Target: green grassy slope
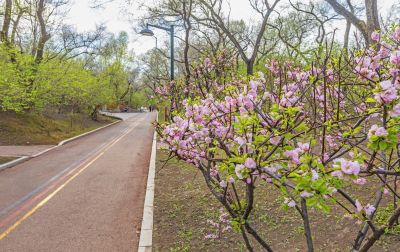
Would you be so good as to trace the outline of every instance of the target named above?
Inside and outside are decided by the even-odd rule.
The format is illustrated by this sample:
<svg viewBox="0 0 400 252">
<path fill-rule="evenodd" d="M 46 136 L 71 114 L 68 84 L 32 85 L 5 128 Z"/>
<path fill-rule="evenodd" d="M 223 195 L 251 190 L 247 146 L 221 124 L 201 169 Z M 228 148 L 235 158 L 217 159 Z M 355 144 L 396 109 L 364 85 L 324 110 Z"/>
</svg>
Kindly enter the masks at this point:
<svg viewBox="0 0 400 252">
<path fill-rule="evenodd" d="M 54 114 L 50 116 L 45 116 L 37 114 L 18 114 L 6 112 L 0 112 L 0 145 L 27 145 L 56 144 L 63 140 L 105 125 L 116 120 L 104 116 L 100 116 L 98 121 L 91 120 L 89 116 L 81 114 L 73 114 L 66 115 Z"/>
</svg>

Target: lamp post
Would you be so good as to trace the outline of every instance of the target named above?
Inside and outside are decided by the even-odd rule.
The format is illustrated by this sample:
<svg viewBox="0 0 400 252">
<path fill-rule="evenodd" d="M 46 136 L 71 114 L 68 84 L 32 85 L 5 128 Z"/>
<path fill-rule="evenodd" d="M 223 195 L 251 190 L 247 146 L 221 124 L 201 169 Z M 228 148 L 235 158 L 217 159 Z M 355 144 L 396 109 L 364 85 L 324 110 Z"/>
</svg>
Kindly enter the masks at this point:
<svg viewBox="0 0 400 252">
<path fill-rule="evenodd" d="M 170 80 L 173 81 L 174 79 L 174 26 L 170 24 L 170 27 L 166 27 L 155 25 L 149 24 L 147 23 L 145 28 L 140 31 L 140 34 L 147 36 L 154 36 L 154 35 L 153 31 L 148 28 L 152 27 L 160 29 L 169 32 L 170 36 Z M 171 121 L 172 119 L 172 114 L 174 107 L 174 95 L 171 95 L 170 116 Z M 167 114 L 167 108 L 165 108 L 165 119 L 166 121 L 168 117 Z M 171 85 L 174 85 L 172 81 Z M 173 87 L 170 89 L 173 90 Z"/>
<path fill-rule="evenodd" d="M 174 25 L 170 25 L 170 27 L 165 27 L 156 25 L 148 24 L 147 23 L 146 28 L 145 28 L 140 31 L 140 34 L 147 36 L 154 36 L 154 35 L 153 31 L 148 28 L 150 27 L 152 27 L 156 28 L 169 32 L 170 36 L 170 79 L 173 80 L 174 80 Z"/>
</svg>

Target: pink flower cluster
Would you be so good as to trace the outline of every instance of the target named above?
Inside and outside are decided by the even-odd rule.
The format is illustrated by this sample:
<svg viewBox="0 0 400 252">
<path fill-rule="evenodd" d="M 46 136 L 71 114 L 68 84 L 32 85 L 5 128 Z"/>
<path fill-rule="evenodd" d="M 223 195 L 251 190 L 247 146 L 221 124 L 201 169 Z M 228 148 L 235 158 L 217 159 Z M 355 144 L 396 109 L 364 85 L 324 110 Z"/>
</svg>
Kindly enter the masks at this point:
<svg viewBox="0 0 400 252">
<path fill-rule="evenodd" d="M 299 142 L 298 145 L 298 147 L 292 150 L 287 150 L 284 152 L 284 156 L 289 158 L 294 164 L 298 165 L 300 164 L 299 155 L 305 152 L 308 152 L 310 148 L 309 144 L 307 143 L 303 143 Z"/>
<path fill-rule="evenodd" d="M 387 130 L 383 127 L 380 127 L 375 124 L 374 125 L 373 124 L 368 132 L 368 137 L 370 140 L 372 136 L 383 137 L 387 136 L 388 134 Z"/>
<path fill-rule="evenodd" d="M 335 177 L 343 178 L 344 176 L 344 174 L 351 175 L 358 175 L 361 169 L 361 165 L 356 161 L 349 161 L 343 158 L 339 158 L 334 160 L 334 164 L 333 167 L 336 168 L 340 168 L 340 170 L 336 170 L 332 172 L 332 176 L 337 176 Z"/>
<path fill-rule="evenodd" d="M 367 206 L 363 207 L 359 201 L 357 199 L 355 202 L 356 207 L 356 211 L 359 212 L 363 211 L 364 210 L 366 215 L 369 216 L 371 216 L 376 210 L 375 206 L 371 205 L 372 204 L 367 204 Z"/>
<path fill-rule="evenodd" d="M 378 92 L 374 94 L 374 98 L 379 102 L 382 104 L 384 104 L 389 103 L 398 98 L 397 94 L 397 90 L 390 80 L 386 80 L 379 83 L 381 91 Z"/>
<path fill-rule="evenodd" d="M 224 211 L 222 207 L 220 210 L 220 215 L 218 219 L 218 222 L 216 222 L 212 220 L 207 220 L 207 221 L 211 226 L 214 229 L 216 229 L 215 233 L 207 234 L 205 237 L 205 239 L 217 239 L 221 238 L 222 234 L 232 229 L 231 225 L 230 227 L 229 214 L 225 212 Z"/>
</svg>

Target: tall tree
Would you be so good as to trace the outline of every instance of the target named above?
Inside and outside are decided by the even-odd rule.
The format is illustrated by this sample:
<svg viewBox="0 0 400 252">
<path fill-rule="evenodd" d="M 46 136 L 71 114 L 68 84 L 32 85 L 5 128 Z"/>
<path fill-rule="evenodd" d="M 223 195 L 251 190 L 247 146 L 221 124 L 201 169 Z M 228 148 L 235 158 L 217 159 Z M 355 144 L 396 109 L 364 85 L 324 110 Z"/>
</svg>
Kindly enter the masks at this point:
<svg viewBox="0 0 400 252">
<path fill-rule="evenodd" d="M 209 20 L 219 27 L 227 36 L 236 47 L 242 59 L 245 63 L 248 75 L 253 74 L 254 68 L 254 64 L 256 60 L 264 33 L 265 33 L 268 21 L 279 1 L 280 0 L 275 0 L 271 3 L 267 0 L 262 1 L 254 0 L 249 0 L 252 7 L 262 16 L 262 20 L 259 26 L 255 39 L 251 41 L 252 49 L 250 55 L 247 55 L 247 47 L 245 47 L 241 44 L 239 39 L 235 35 L 230 28 L 229 23 L 229 17 L 224 18 L 222 11 L 223 0 L 216 1 L 204 0 L 198 0 L 202 5 L 206 11 L 205 15 L 209 17 Z"/>
<path fill-rule="evenodd" d="M 40 28 L 40 37 L 38 42 L 35 60 L 36 63 L 40 63 L 42 61 L 43 57 L 45 44 L 50 38 L 50 34 L 47 32 L 45 19 L 44 18 L 44 14 L 46 1 L 44 0 L 39 0 L 36 12 Z"/>
<path fill-rule="evenodd" d="M 337 13 L 345 18 L 347 22 L 351 23 L 354 26 L 360 31 L 366 43 L 367 44 L 371 43 L 371 36 L 372 32 L 376 30 L 380 30 L 379 15 L 377 4 L 377 0 L 365 0 L 364 5 L 366 17 L 366 21 L 359 18 L 352 10 L 352 4 L 350 0 L 346 1 L 348 2 L 349 9 L 346 8 L 343 3 L 337 0 L 324 0 L 328 2 Z"/>
<path fill-rule="evenodd" d="M 0 40 L 3 41 L 3 42 L 8 40 L 8 35 L 11 21 L 12 13 L 12 0 L 6 0 L 4 16 L 2 28 L 0 35 Z"/>
</svg>

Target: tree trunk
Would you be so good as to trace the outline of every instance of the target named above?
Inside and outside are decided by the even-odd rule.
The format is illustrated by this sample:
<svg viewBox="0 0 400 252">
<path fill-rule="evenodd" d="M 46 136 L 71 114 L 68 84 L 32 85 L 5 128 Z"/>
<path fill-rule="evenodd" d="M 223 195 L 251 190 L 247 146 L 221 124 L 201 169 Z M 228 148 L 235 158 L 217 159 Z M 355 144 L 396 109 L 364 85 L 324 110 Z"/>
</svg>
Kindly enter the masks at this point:
<svg viewBox="0 0 400 252">
<path fill-rule="evenodd" d="M 344 43 L 343 48 L 345 49 L 346 53 L 347 53 L 349 41 L 349 37 L 350 33 L 351 23 L 348 21 L 346 21 L 346 28 L 344 36 Z"/>
<path fill-rule="evenodd" d="M 44 53 L 44 52 L 45 43 L 50 39 L 50 35 L 47 32 L 46 28 L 46 24 L 43 16 L 45 8 L 45 0 L 39 0 L 38 6 L 37 9 L 37 17 L 39 22 L 40 30 L 40 36 L 38 44 L 36 53 L 35 62 L 38 64 L 42 61 Z"/>
<path fill-rule="evenodd" d="M 369 38 L 369 42 L 371 39 L 371 34 L 376 30 L 380 30 L 379 17 L 379 15 L 377 7 L 377 0 L 365 0 L 365 4 L 367 23 L 367 27 Z"/>
<path fill-rule="evenodd" d="M 98 119 L 98 107 L 100 107 L 96 105 L 91 113 L 91 118 L 93 121 L 97 121 Z"/>
<path fill-rule="evenodd" d="M 21 18 L 24 12 L 23 10 L 20 10 L 18 13 L 16 20 L 14 21 L 12 30 L 11 34 L 11 38 L 10 40 L 12 44 L 15 44 L 15 38 L 18 26 Z"/>
<path fill-rule="evenodd" d="M 190 19 L 192 8 L 192 0 L 190 0 L 189 3 L 188 10 L 186 10 L 186 3 L 184 0 L 183 5 L 184 14 L 185 32 L 185 40 L 184 55 L 185 75 L 185 82 L 187 87 L 189 86 L 190 76 L 190 67 L 188 55 L 190 43 L 189 45 L 189 37 L 192 27 Z M 188 96 L 189 93 L 185 94 Z"/>
<path fill-rule="evenodd" d="M 12 11 L 12 0 L 6 0 L 4 17 L 2 29 L 0 35 L 0 40 L 4 42 L 8 40 L 8 34 L 11 21 Z"/>
<path fill-rule="evenodd" d="M 324 0 L 329 3 L 335 11 L 337 13 L 342 16 L 349 22 L 357 28 L 362 34 L 367 44 L 370 42 L 370 35 L 368 32 L 367 26 L 365 22 L 357 17 L 355 14 L 348 10 L 341 4 L 336 0 Z M 376 3 L 376 0 L 364 0 L 367 1 L 375 1 Z"/>
<path fill-rule="evenodd" d="M 246 62 L 247 75 L 252 75 L 254 71 L 254 61 L 249 60 L 247 61 Z"/>
</svg>

